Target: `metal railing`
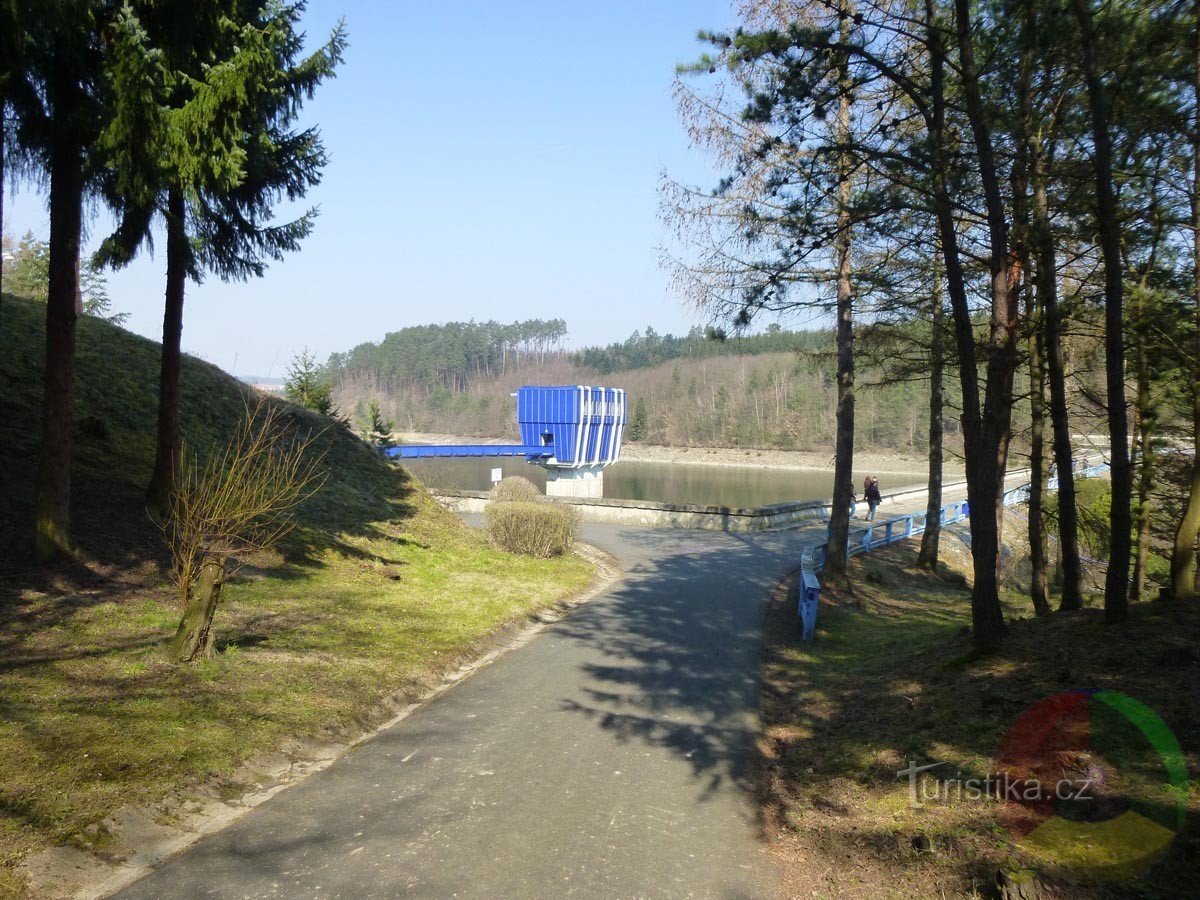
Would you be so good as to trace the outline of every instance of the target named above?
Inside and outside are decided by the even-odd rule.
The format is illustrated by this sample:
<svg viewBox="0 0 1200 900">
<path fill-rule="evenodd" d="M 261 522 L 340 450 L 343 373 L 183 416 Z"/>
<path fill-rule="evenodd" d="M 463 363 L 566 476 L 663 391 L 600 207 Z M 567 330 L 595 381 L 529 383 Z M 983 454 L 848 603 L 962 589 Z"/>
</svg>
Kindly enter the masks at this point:
<svg viewBox="0 0 1200 900">
<path fill-rule="evenodd" d="M 927 512 L 918 512 L 898 516 L 882 521 L 869 523 L 864 530 L 850 533 L 847 540 L 847 558 L 922 534 L 928 525 Z M 819 574 L 825 565 L 826 546 L 822 544 L 806 547 L 802 554 L 798 606 L 798 612 L 802 622 L 802 640 L 814 640 L 820 589 Z M 941 526 L 945 527 L 969 518 L 969 503 L 965 500 L 958 500 L 940 507 Z M 1004 506 L 1012 506 L 1028 501 L 1032 485 L 1026 484 L 1003 492 L 1002 501 Z M 1108 463 L 1094 464 L 1087 462 L 1075 469 L 1075 476 L 1081 478 L 1094 477 L 1108 470 Z M 1057 476 L 1047 480 L 1047 490 L 1056 490 L 1058 486 Z"/>
</svg>

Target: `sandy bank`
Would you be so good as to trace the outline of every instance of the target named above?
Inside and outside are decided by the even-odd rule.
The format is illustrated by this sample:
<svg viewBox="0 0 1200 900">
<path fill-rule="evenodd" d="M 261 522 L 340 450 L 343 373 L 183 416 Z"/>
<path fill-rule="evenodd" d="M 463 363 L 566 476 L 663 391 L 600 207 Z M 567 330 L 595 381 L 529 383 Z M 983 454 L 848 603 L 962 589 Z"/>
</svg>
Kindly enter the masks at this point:
<svg viewBox="0 0 1200 900">
<path fill-rule="evenodd" d="M 687 447 L 672 447 L 627 443 L 622 448 L 621 457 L 623 461 L 730 467 L 746 467 L 801 471 L 829 471 L 834 467 L 833 453 L 809 451 L 766 449 Z M 855 455 L 855 471 L 877 474 L 924 474 L 927 470 L 927 461 L 924 457 L 884 452 L 860 452 Z M 511 436 L 495 437 L 472 437 L 433 433 L 409 433 L 395 434 L 396 441 L 429 444 L 516 443 Z M 958 460 L 947 460 L 945 474 L 950 477 L 963 470 Z"/>
</svg>

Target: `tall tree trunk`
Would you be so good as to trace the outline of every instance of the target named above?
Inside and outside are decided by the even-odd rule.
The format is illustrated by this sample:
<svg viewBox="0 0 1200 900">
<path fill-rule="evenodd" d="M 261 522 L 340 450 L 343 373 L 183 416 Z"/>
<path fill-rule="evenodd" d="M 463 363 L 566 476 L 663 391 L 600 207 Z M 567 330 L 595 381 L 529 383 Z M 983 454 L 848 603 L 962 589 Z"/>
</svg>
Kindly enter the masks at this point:
<svg viewBox="0 0 1200 900">
<path fill-rule="evenodd" d="M 1048 546 L 1046 530 L 1045 509 L 1047 490 L 1045 442 L 1045 373 L 1040 303 L 1031 291 L 1027 304 L 1030 325 L 1029 346 L 1031 421 L 1029 536 L 1031 567 L 1030 594 L 1035 611 L 1039 615 L 1047 615 L 1051 612 L 1048 587 Z"/>
<path fill-rule="evenodd" d="M 918 556 L 918 566 L 931 571 L 936 570 L 939 554 L 941 520 L 943 468 L 944 360 L 944 311 L 940 267 L 935 256 L 932 267 L 931 306 L 930 381 L 928 460 L 928 490 L 925 527 Z"/>
<path fill-rule="evenodd" d="M 212 658 L 214 654 L 214 635 L 212 626 L 225 577 L 223 560 L 209 557 L 202 565 L 196 582 L 188 592 L 185 610 L 170 647 L 171 657 L 178 662 L 187 662 Z"/>
<path fill-rule="evenodd" d="M 188 257 L 185 199 L 181 190 L 173 187 L 169 192 L 166 218 L 167 236 L 167 266 L 157 425 L 157 450 L 154 468 L 147 490 L 146 501 L 151 513 L 161 518 L 167 514 L 179 455 L 179 436 L 181 343 Z"/>
<path fill-rule="evenodd" d="M 1051 612 L 1048 596 L 1047 562 L 1048 548 L 1045 527 L 1046 471 L 1044 445 L 1045 423 L 1045 385 L 1043 341 L 1037 292 L 1028 282 L 1024 288 L 1030 394 L 1030 476 L 1028 514 L 1028 539 L 1030 550 L 1030 598 L 1036 614 L 1043 617 Z M 1035 153 L 1031 145 L 1035 128 L 1032 83 L 1037 44 L 1035 12 L 1031 3 L 1026 2 L 1022 20 L 1020 76 L 1017 84 L 1020 109 L 1015 137 L 1016 152 L 1011 172 L 1013 203 L 1013 226 L 1012 241 L 1023 271 L 1032 273 L 1034 268 L 1030 265 L 1032 230 L 1030 194 L 1031 166 Z"/>
<path fill-rule="evenodd" d="M 1196 600 L 1200 594 L 1197 590 L 1197 539 L 1200 534 L 1200 372 L 1193 379 L 1193 458 L 1191 482 L 1187 502 L 1175 535 L 1171 564 L 1171 596 L 1176 599 Z M 1197 327 L 1200 328 L 1200 295 L 1197 299 Z M 1200 248 L 1198 248 L 1196 261 L 1200 264 Z"/>
<path fill-rule="evenodd" d="M 1107 96 L 1098 70 L 1096 37 L 1090 0 L 1073 0 L 1080 27 L 1082 56 L 1092 122 L 1093 152 L 1097 193 L 1097 222 L 1105 270 L 1105 304 L 1106 398 L 1109 430 L 1111 480 L 1110 541 L 1105 590 L 1105 620 L 1111 624 L 1127 617 L 1131 546 L 1131 509 L 1132 483 L 1129 462 L 1128 426 L 1124 380 L 1123 265 L 1120 249 L 1120 233 L 1112 175 L 1111 141 Z"/>
<path fill-rule="evenodd" d="M 1058 543 L 1062 582 L 1059 608 L 1062 612 L 1082 608 L 1082 568 L 1079 553 L 1077 504 L 1075 491 L 1070 426 L 1066 390 L 1066 373 L 1062 337 L 1062 316 L 1058 300 L 1057 261 L 1050 221 L 1047 184 L 1049 163 L 1044 148 L 1035 146 L 1035 158 L 1033 168 L 1033 234 L 1036 247 L 1036 264 L 1037 292 L 1044 330 L 1045 369 L 1049 388 L 1049 409 L 1053 435 L 1053 453 L 1058 481 Z"/>
<path fill-rule="evenodd" d="M 59 74 L 52 89 L 55 119 L 49 165 L 50 193 L 49 283 L 46 316 L 46 343 L 43 432 L 36 499 L 35 557 L 41 562 L 72 553 L 70 534 L 70 467 L 72 452 L 72 415 L 80 240 L 82 224 L 83 174 L 83 150 L 68 130 L 69 98 L 79 87 L 72 84 L 68 73 Z"/>
<path fill-rule="evenodd" d="M 852 495 L 855 416 L 855 372 L 854 368 L 851 267 L 852 238 L 850 209 L 851 193 L 850 122 L 852 84 L 847 59 L 843 58 L 839 67 L 839 107 L 836 139 L 839 147 L 837 158 L 838 201 L 835 249 L 837 260 L 837 399 L 834 484 L 825 564 L 827 572 L 842 573 L 846 571 L 850 508 Z M 840 5 L 842 43 L 849 41 L 854 4 L 844 0 Z"/>
<path fill-rule="evenodd" d="M 1197 539 L 1200 535 L 1200 370 L 1192 372 L 1193 430 L 1194 449 L 1191 483 L 1187 502 L 1176 531 L 1171 561 L 1170 595 L 1177 599 L 1196 599 L 1198 595 L 1196 582 L 1197 550 Z M 1197 29 L 1193 63 L 1194 93 L 1194 117 L 1192 126 L 1193 178 L 1191 204 L 1193 240 L 1193 287 L 1196 321 L 1197 359 L 1200 359 L 1200 2 L 1196 2 Z"/>
<path fill-rule="evenodd" d="M 1134 563 L 1131 593 L 1131 599 L 1135 602 L 1142 600 L 1144 596 L 1151 535 L 1152 493 L 1154 482 L 1154 458 L 1152 443 L 1156 418 L 1151 395 L 1150 370 L 1144 325 L 1145 309 L 1139 309 L 1135 350 L 1135 364 L 1137 375 L 1137 392 L 1135 409 L 1137 445 L 1137 461 L 1139 466 L 1136 523 L 1136 552 Z"/>
<path fill-rule="evenodd" d="M 2 239 L 4 223 L 5 154 L 5 134 L 7 107 L 4 98 L 0 94 L 0 237 Z M 0 334 L 3 330 L 3 264 L 0 260 Z"/>
<path fill-rule="evenodd" d="M 1003 522 L 1003 494 L 1011 432 L 1013 382 L 1017 359 L 1017 314 L 1016 293 L 1021 280 L 1020 265 L 1009 256 L 1008 229 L 988 123 L 980 92 L 978 68 L 975 61 L 969 0 L 954 0 L 963 98 L 978 160 L 979 175 L 985 201 L 988 228 L 991 311 L 986 367 L 987 382 L 980 416 L 968 424 L 964 406 L 964 426 L 971 425 L 967 438 L 967 474 L 974 576 L 972 596 L 973 635 L 977 648 L 988 651 L 998 645 L 1005 627 L 999 597 L 1000 542 Z"/>
<path fill-rule="evenodd" d="M 926 35 L 930 58 L 930 114 L 929 130 L 933 203 L 945 270 L 946 288 L 951 307 L 962 397 L 961 424 L 965 447 L 969 507 L 972 511 L 989 509 L 985 464 L 981 451 L 981 411 L 975 336 L 958 243 L 958 234 L 947 179 L 948 161 L 945 84 L 946 54 L 942 24 L 939 20 L 936 0 L 926 0 Z M 977 646 L 989 646 L 995 643 L 997 633 L 996 622 L 989 616 L 978 616 L 977 591 L 997 590 L 995 566 L 989 577 L 986 555 L 990 551 L 998 559 L 998 544 L 993 533 L 989 550 L 982 536 L 993 522 L 988 515 L 973 515 L 970 520 L 973 564 L 975 579 L 972 596 L 973 619 Z M 980 578 L 981 559 L 984 572 Z"/>
</svg>

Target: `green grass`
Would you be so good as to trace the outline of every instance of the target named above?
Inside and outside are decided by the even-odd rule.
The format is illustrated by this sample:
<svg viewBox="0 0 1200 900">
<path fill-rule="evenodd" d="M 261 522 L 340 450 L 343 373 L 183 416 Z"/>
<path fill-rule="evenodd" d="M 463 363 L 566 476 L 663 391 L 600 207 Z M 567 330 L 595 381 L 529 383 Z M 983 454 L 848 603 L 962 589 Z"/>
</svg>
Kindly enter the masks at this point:
<svg viewBox="0 0 1200 900">
<path fill-rule="evenodd" d="M 1193 776 L 1200 763 L 1200 713 L 1194 700 L 1200 693 L 1194 642 L 1200 630 L 1200 609 L 1161 603 L 1138 603 L 1124 627 L 1106 627 L 1098 609 L 1034 620 L 1027 599 L 1014 594 L 1004 598 L 1010 631 L 999 653 L 981 657 L 971 649 L 969 600 L 960 574 L 948 570 L 934 576 L 914 568 L 915 549 L 900 544 L 852 561 L 849 588 L 823 591 L 817 642 L 800 644 L 789 605 L 778 597 L 769 620 L 763 713 L 762 768 L 766 821 L 789 875 L 791 894 L 808 896 L 814 888 L 813 873 L 834 866 L 839 897 L 970 896 L 992 881 L 997 870 L 1033 870 L 1056 883 L 1056 897 L 1195 897 L 1198 879 L 1190 863 L 1200 845 L 1195 819 L 1200 810 L 1200 787 Z M 1192 821 L 1160 862 L 1132 882 L 1109 883 L 1064 865 L 1070 854 L 1057 861 L 1027 853 L 1006 827 L 1000 804 L 949 799 L 910 808 L 907 781 L 895 776 L 911 760 L 942 763 L 937 776 L 981 777 L 997 770 L 994 760 L 1006 732 L 1023 712 L 1045 697 L 1076 688 L 1107 688 L 1133 696 L 1157 712 L 1178 737 L 1193 775 L 1187 804 Z M 1127 802 L 1161 820 L 1168 811 L 1158 758 L 1136 731 L 1107 728 L 1103 734 L 1112 740 L 1088 762 L 1103 767 L 1107 775 L 1105 803 Z M 914 851 L 913 839 L 932 841 L 934 853 Z"/>
<path fill-rule="evenodd" d="M 216 622 L 219 656 L 207 665 L 175 666 L 163 653 L 180 615 L 167 582 L 161 538 L 140 506 L 152 462 L 158 345 L 93 319 L 80 320 L 73 515 L 81 562 L 52 569 L 36 569 L 28 560 L 40 401 L 40 307 L 6 297 L 0 343 L 0 474 L 4 511 L 0 537 L 0 895 L 20 893 L 15 865 L 23 855 L 62 842 L 100 850 L 109 837 L 97 824 L 125 803 L 149 804 L 227 776 L 243 761 L 296 737 L 349 737 L 379 720 L 387 696 L 417 697 L 497 628 L 585 587 L 594 571 L 577 555 L 541 561 L 499 552 L 437 504 L 419 484 L 339 427 L 319 438 L 330 470 L 327 485 L 302 511 L 300 527 L 279 550 L 259 557 L 226 588 Z M 244 388 L 213 366 L 188 358 L 184 367 L 184 431 L 195 446 L 206 446 L 226 439 L 243 408 Z M 288 405 L 296 420 L 321 428 L 325 423 Z"/>
</svg>

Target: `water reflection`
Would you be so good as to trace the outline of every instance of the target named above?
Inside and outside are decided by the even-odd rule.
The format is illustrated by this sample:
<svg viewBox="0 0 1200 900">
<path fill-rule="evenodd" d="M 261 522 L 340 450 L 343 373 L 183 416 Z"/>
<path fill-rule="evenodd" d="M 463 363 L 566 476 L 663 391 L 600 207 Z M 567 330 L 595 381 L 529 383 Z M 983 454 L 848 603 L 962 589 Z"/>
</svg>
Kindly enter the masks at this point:
<svg viewBox="0 0 1200 900">
<path fill-rule="evenodd" d="M 606 470 L 604 492 L 606 498 L 656 501 L 660 502 L 750 507 L 795 500 L 827 499 L 832 491 L 832 471 L 795 471 L 748 466 L 719 466 L 622 461 Z M 518 458 L 496 459 L 447 459 L 408 460 L 405 465 L 429 487 L 485 491 L 490 486 L 492 469 L 501 468 L 503 477 L 518 475 L 528 478 L 545 491 L 545 471 Z M 922 473 L 888 473 L 873 471 L 880 479 L 883 492 L 924 483 Z M 856 478 L 856 485 L 863 479 L 860 473 Z"/>
</svg>

